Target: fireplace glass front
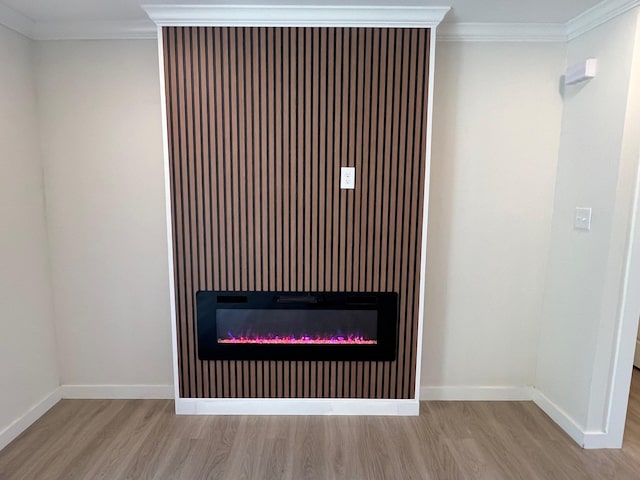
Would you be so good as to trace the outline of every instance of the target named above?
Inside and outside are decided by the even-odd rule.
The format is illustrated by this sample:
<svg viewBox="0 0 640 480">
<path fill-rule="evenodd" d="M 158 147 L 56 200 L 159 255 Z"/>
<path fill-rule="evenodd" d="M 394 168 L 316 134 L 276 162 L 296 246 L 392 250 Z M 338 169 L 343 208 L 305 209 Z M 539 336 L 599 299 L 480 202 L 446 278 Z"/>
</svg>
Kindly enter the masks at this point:
<svg viewBox="0 0 640 480">
<path fill-rule="evenodd" d="M 201 360 L 226 359 L 244 360 L 249 359 L 276 360 L 392 360 L 396 358 L 397 338 L 397 294 L 393 292 L 347 292 L 343 293 L 329 292 L 300 293 L 294 292 L 243 292 L 199 291 L 197 295 L 198 353 Z"/>
</svg>

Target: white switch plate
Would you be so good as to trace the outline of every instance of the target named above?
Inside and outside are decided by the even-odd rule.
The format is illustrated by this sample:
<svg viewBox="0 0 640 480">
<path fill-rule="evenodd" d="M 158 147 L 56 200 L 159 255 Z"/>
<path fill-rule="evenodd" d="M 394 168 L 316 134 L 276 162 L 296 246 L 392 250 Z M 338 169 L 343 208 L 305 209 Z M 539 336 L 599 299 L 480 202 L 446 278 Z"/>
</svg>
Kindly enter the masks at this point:
<svg viewBox="0 0 640 480">
<path fill-rule="evenodd" d="M 590 231 L 591 224 L 592 208 L 576 207 L 575 211 L 574 224 L 574 228 L 580 230 Z"/>
<path fill-rule="evenodd" d="M 341 167 L 340 186 L 341 189 L 355 189 L 355 167 Z"/>
</svg>

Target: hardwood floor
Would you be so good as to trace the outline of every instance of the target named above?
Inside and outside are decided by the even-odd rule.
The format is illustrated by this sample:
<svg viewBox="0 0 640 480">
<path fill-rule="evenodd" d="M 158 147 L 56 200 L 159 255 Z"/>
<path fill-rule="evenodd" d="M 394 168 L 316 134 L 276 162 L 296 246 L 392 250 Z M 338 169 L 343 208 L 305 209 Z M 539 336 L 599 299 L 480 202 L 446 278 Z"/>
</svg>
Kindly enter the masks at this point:
<svg viewBox="0 0 640 480">
<path fill-rule="evenodd" d="M 150 400 L 63 400 L 0 453 L 0 480 L 75 479 L 309 479 L 439 479 L 640 479 L 640 372 L 635 371 L 625 444 L 622 450 L 585 451 L 580 448 L 531 402 L 422 402 L 420 417 L 214 417 L 174 416 L 172 401 Z"/>
</svg>

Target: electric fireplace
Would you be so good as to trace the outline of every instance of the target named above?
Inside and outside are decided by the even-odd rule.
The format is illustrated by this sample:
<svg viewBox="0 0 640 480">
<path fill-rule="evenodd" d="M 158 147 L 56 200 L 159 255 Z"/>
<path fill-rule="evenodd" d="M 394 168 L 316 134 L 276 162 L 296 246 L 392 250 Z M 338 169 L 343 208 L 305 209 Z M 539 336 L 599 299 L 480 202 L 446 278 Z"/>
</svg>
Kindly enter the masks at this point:
<svg viewBox="0 0 640 480">
<path fill-rule="evenodd" d="M 288 292 L 254 292 L 200 291 L 196 293 L 198 345 L 198 355 L 201 360 L 366 360 L 374 361 L 395 360 L 397 355 L 398 301 L 396 292 L 318 292 L 310 293 Z"/>
</svg>

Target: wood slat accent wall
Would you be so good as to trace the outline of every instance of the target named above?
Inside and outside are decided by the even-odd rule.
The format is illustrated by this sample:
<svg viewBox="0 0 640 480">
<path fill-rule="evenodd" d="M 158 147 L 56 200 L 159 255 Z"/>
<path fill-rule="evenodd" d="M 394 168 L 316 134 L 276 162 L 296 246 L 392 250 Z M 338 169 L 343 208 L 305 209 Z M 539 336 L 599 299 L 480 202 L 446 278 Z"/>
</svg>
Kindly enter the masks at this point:
<svg viewBox="0 0 640 480">
<path fill-rule="evenodd" d="M 182 397 L 264 397 L 413 398 L 415 385 L 421 236 L 426 140 L 429 34 L 426 29 L 169 27 L 163 29 L 168 124 L 180 392 Z M 398 360 L 392 362 L 198 361 L 194 295 L 199 289 L 266 291 L 398 291 L 400 312 Z M 339 166 L 356 166 L 356 190 L 339 190 Z"/>
</svg>

